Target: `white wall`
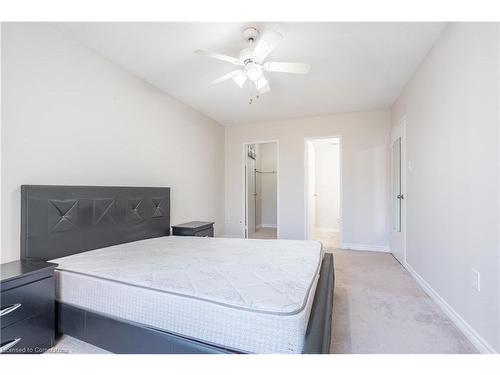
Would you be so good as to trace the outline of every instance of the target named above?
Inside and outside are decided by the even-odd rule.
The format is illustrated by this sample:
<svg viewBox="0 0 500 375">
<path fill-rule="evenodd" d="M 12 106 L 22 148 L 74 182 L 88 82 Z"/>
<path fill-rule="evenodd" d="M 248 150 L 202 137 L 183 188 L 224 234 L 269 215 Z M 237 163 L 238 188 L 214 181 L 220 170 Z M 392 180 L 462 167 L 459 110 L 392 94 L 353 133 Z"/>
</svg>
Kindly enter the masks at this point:
<svg viewBox="0 0 500 375">
<path fill-rule="evenodd" d="M 313 193 L 316 189 L 315 185 L 316 181 L 315 176 L 315 153 L 313 141 L 307 141 L 305 145 L 306 171 L 306 184 L 305 191 L 307 203 L 306 208 L 305 219 L 307 223 L 307 231 L 304 239 L 312 239 L 314 233 L 316 229 L 316 200 Z"/>
<path fill-rule="evenodd" d="M 172 224 L 188 220 L 215 220 L 219 234 L 223 231 L 224 203 L 224 132 L 223 127 L 82 46 L 46 24 L 3 24 L 2 35 L 2 235 L 1 263 L 19 258 L 20 184 L 61 184 L 170 186 L 172 190 Z"/>
<path fill-rule="evenodd" d="M 464 321 L 478 334 L 476 338 L 491 349 L 500 350 L 499 335 L 499 271 L 498 232 L 499 214 L 496 208 L 499 200 L 498 170 L 499 134 L 499 24 L 474 23 L 450 24 L 422 64 L 392 109 L 392 121 L 394 125 L 405 115 L 407 120 L 407 262 L 454 311 Z M 472 287 L 472 268 L 481 272 L 481 291 L 477 292 Z"/>
<path fill-rule="evenodd" d="M 371 112 L 339 114 L 255 124 L 244 126 L 226 127 L 226 234 L 232 236 L 241 236 L 242 232 L 243 214 L 242 143 L 247 142 L 279 140 L 279 227 L 280 238 L 291 239 L 305 239 L 304 148 L 304 138 L 309 137 L 342 135 L 343 189 L 344 242 L 386 247 L 388 243 L 389 217 L 388 209 L 389 189 L 389 165 L 390 111 L 383 110 Z"/>
<path fill-rule="evenodd" d="M 277 223 L 277 188 L 276 184 L 278 175 L 266 173 L 267 174 L 257 174 L 257 178 L 259 183 L 259 193 L 258 197 L 260 208 L 258 224 L 265 227 L 276 227 Z M 264 172 L 277 171 L 277 143 L 261 143 L 259 150 L 259 170 Z"/>
<path fill-rule="evenodd" d="M 0 263 L 2 263 L 2 250 L 1 252 L 2 246 L 2 231 L 2 211 L 3 213 L 2 206 L 2 180 L 3 180 L 1 171 L 2 169 L 2 142 L 3 144 L 2 137 L 2 105 L 3 101 L 2 96 L 2 90 L 0 90 Z M 3 57 L 2 50 L 3 52 L 2 43 L 2 32 L 3 24 L 4 23 L 0 22 L 0 89 L 2 84 L 2 74 L 3 70 L 2 65 Z"/>
<path fill-rule="evenodd" d="M 322 142 L 315 142 L 314 147 L 315 155 L 314 159 L 315 163 L 314 173 L 315 177 L 315 191 L 316 196 L 315 213 L 315 228 L 322 231 L 339 232 L 339 225 L 340 211 L 339 190 L 340 184 L 339 145 Z"/>
</svg>

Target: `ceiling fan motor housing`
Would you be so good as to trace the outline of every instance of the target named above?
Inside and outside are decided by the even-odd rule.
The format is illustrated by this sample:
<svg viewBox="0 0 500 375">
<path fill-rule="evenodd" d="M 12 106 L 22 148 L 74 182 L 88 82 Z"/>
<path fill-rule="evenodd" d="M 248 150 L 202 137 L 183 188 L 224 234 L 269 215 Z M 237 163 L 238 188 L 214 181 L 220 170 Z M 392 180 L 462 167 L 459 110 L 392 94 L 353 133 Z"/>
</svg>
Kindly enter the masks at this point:
<svg viewBox="0 0 500 375">
<path fill-rule="evenodd" d="M 254 56 L 253 51 L 252 44 L 256 41 L 259 36 L 259 31 L 253 27 L 249 27 L 243 30 L 243 36 L 246 41 L 250 43 L 250 47 L 243 49 L 240 53 L 239 58 L 239 62 L 245 67 L 244 69 L 247 75 L 250 80 L 255 81 L 262 77 L 262 71 L 261 62 Z"/>
<path fill-rule="evenodd" d="M 239 60 L 242 65 L 247 65 L 247 64 L 255 62 L 254 55 L 253 57 L 252 51 L 250 48 L 246 48 L 241 51 L 239 56 Z"/>
<path fill-rule="evenodd" d="M 258 39 L 259 35 L 259 31 L 256 28 L 252 27 L 248 27 L 243 30 L 243 33 L 242 33 L 245 40 L 245 41 L 250 42 L 254 42 Z"/>
<path fill-rule="evenodd" d="M 239 59 L 240 63 L 244 66 L 244 70 L 247 74 L 249 79 L 253 81 L 259 79 L 262 75 L 262 69 L 261 62 L 257 60 L 253 54 L 252 50 L 249 48 L 244 48 L 240 53 Z"/>
</svg>

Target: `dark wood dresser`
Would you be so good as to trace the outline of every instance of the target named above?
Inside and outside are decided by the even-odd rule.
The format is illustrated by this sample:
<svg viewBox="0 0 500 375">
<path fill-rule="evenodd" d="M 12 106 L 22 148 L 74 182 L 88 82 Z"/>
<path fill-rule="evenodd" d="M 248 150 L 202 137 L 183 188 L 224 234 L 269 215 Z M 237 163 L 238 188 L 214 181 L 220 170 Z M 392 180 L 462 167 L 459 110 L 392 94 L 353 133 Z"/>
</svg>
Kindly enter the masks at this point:
<svg viewBox="0 0 500 375">
<path fill-rule="evenodd" d="M 55 325 L 55 306 L 54 271 L 56 264 L 42 261 L 30 260 L 21 260 L 0 265 L 0 286 L 1 300 L 0 321 L 1 326 L 0 333 L 0 353 L 22 354 L 41 353 L 54 345 Z"/>
<path fill-rule="evenodd" d="M 214 237 L 214 222 L 194 221 L 186 223 L 172 226 L 172 235 L 185 236 L 211 237 Z"/>
</svg>

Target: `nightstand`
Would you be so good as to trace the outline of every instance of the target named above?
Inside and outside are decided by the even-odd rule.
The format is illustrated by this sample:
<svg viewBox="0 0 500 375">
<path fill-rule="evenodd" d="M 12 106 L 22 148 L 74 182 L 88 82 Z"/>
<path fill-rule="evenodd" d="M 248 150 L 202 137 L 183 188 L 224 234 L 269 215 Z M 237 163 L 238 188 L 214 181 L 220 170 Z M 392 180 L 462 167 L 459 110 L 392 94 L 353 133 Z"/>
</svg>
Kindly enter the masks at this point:
<svg viewBox="0 0 500 375">
<path fill-rule="evenodd" d="M 172 235 L 185 236 L 211 237 L 214 237 L 214 222 L 193 221 L 186 223 L 172 226 Z"/>
<path fill-rule="evenodd" d="M 44 261 L 28 260 L 21 260 L 0 265 L 0 299 L 1 303 L 0 318 L 0 353 L 16 353 L 20 354 L 41 353 L 54 345 L 55 325 L 54 269 L 58 265 Z"/>
</svg>

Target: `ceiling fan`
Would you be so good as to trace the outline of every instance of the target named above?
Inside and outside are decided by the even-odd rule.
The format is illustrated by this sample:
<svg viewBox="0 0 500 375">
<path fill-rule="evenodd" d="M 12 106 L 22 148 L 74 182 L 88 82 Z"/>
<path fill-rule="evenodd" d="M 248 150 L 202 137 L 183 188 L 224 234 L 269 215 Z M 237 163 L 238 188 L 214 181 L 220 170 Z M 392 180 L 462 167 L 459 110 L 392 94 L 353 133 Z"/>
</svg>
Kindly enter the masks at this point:
<svg viewBox="0 0 500 375">
<path fill-rule="evenodd" d="M 222 82 L 231 79 L 242 89 L 247 81 L 252 81 L 258 93 L 263 94 L 270 91 L 270 86 L 264 72 L 277 72 L 303 74 L 309 73 L 310 65 L 302 63 L 280 62 L 263 62 L 266 58 L 276 47 L 283 38 L 281 34 L 275 31 L 266 29 L 259 38 L 259 32 L 256 28 L 250 27 L 243 30 L 243 36 L 250 46 L 241 51 L 238 58 L 204 50 L 196 50 L 195 53 L 227 62 L 240 67 L 240 68 L 229 73 L 213 81 L 213 84 Z"/>
</svg>

